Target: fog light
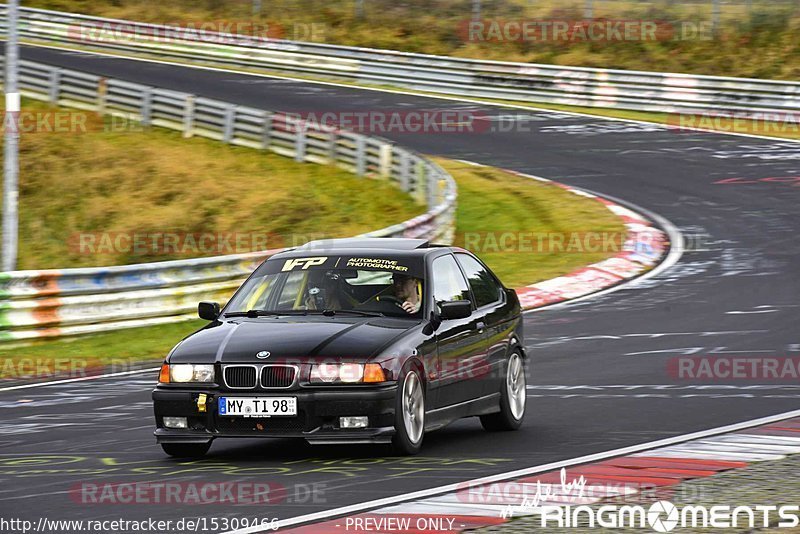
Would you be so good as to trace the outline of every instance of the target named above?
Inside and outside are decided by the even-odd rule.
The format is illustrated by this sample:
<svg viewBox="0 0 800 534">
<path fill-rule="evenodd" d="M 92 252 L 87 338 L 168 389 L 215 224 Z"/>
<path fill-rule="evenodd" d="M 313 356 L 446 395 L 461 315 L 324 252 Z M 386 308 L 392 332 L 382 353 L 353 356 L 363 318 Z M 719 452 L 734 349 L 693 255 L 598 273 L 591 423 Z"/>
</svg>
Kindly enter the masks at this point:
<svg viewBox="0 0 800 534">
<path fill-rule="evenodd" d="M 164 426 L 168 428 L 180 429 L 184 429 L 188 428 L 187 417 L 164 417 L 163 422 Z"/>
<path fill-rule="evenodd" d="M 368 425 L 368 416 L 359 416 L 357 417 L 340 417 L 340 428 L 366 428 Z"/>
</svg>

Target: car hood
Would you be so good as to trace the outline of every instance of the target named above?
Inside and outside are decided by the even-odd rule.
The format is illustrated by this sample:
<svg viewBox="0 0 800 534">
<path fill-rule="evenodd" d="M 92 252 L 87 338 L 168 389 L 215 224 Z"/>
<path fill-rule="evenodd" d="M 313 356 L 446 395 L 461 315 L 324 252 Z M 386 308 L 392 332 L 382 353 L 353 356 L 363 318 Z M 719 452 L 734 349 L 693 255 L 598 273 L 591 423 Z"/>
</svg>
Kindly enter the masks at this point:
<svg viewBox="0 0 800 534">
<path fill-rule="evenodd" d="M 302 360 L 318 357 L 322 358 L 363 359 L 369 358 L 406 331 L 419 325 L 419 321 L 385 318 L 337 317 L 333 318 L 325 317 L 279 318 L 265 317 L 253 319 L 245 318 L 215 322 L 189 336 L 175 347 L 169 357 L 170 363 L 200 363 L 211 362 L 232 363 L 272 363 L 284 360 Z M 256 359 L 256 353 L 267 351 L 271 354 L 265 359 Z"/>
</svg>

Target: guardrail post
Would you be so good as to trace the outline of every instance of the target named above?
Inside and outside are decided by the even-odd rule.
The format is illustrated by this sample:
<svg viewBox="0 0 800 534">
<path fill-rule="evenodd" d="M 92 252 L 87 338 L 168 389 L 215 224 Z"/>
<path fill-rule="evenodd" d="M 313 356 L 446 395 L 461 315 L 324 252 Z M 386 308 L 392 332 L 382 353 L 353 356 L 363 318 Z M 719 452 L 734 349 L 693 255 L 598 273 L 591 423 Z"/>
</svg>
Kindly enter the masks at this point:
<svg viewBox="0 0 800 534">
<path fill-rule="evenodd" d="M 296 134 L 295 143 L 295 161 L 300 162 L 305 161 L 306 151 L 306 130 L 304 122 L 299 119 L 295 121 Z"/>
<path fill-rule="evenodd" d="M 101 115 L 105 113 L 106 103 L 108 88 L 108 81 L 105 77 L 101 77 L 98 82 L 97 99 L 97 113 Z"/>
<path fill-rule="evenodd" d="M 364 176 L 366 172 L 366 141 L 365 137 L 361 135 L 356 135 L 356 174 L 359 176 Z"/>
<path fill-rule="evenodd" d="M 334 164 L 336 162 L 337 150 L 337 135 L 336 130 L 332 129 L 328 131 L 328 160 L 330 164 Z"/>
<path fill-rule="evenodd" d="M 152 122 L 152 102 L 153 92 L 151 88 L 148 88 L 143 91 L 142 95 L 142 99 L 140 109 L 141 122 L 143 126 L 150 126 Z"/>
<path fill-rule="evenodd" d="M 391 175 L 392 154 L 393 150 L 393 145 L 390 143 L 385 143 L 380 145 L 380 150 L 379 159 L 380 163 L 379 172 L 382 177 L 387 178 Z"/>
<path fill-rule="evenodd" d="M 265 111 L 263 119 L 263 125 L 261 141 L 261 145 L 262 149 L 267 150 L 269 149 L 272 126 L 272 115 L 269 111 Z"/>
<path fill-rule="evenodd" d="M 48 97 L 51 104 L 56 105 L 58 104 L 60 94 L 60 90 L 61 70 L 55 67 L 50 73 L 49 80 L 49 93 Z"/>
<path fill-rule="evenodd" d="M 404 150 L 399 151 L 400 165 L 400 185 L 401 189 L 405 192 L 410 192 L 410 165 L 409 154 Z"/>
<path fill-rule="evenodd" d="M 229 104 L 225 111 L 223 135 L 223 142 L 230 143 L 232 140 L 234 132 L 235 117 L 236 111 L 234 104 Z"/>
<path fill-rule="evenodd" d="M 193 133 L 194 116 L 195 106 L 195 99 L 194 95 L 188 95 L 185 100 L 184 111 L 183 138 L 188 138 L 192 137 Z"/>
</svg>

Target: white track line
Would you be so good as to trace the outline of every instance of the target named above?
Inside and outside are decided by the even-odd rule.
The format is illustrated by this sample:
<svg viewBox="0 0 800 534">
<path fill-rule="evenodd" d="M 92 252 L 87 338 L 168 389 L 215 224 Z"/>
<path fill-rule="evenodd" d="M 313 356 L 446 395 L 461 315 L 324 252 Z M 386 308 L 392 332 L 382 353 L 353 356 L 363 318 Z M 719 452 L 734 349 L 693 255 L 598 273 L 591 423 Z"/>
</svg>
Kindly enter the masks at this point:
<svg viewBox="0 0 800 534">
<path fill-rule="evenodd" d="M 465 489 L 475 486 L 498 482 L 571 466 L 644 451 L 740 430 L 800 416 L 800 409 L 783 413 L 692 433 L 569 459 L 507 472 L 471 480 L 408 493 L 300 516 L 279 521 L 275 524 L 275 530 L 362 512 L 382 507 Z M 242 529 L 228 531 L 221 534 L 248 534 L 270 530 L 262 526 L 256 526 Z"/>
<path fill-rule="evenodd" d="M 79 54 L 90 55 L 158 64 L 170 65 L 194 69 L 237 74 L 265 78 L 278 79 L 312 84 L 323 85 L 388 93 L 434 99 L 476 104 L 484 106 L 531 111 L 540 111 L 582 117 L 589 117 L 602 120 L 639 124 L 654 125 L 669 131 L 669 126 L 662 123 L 592 114 L 584 112 L 566 111 L 541 107 L 497 103 L 480 100 L 443 95 L 427 94 L 401 90 L 367 86 L 353 83 L 349 84 L 279 75 L 244 71 L 233 68 L 213 67 L 172 61 L 142 58 L 103 52 L 96 52 L 53 45 L 35 44 L 23 42 L 23 46 L 51 49 Z M 796 139 L 732 132 L 722 132 L 699 128 L 682 126 L 680 130 L 687 130 L 705 133 L 761 139 L 765 140 L 796 143 L 800 144 L 800 139 Z M 615 108 L 597 108 L 601 109 L 617 109 Z M 622 109 L 618 111 L 633 111 Z"/>
<path fill-rule="evenodd" d="M 104 378 L 115 377 L 159 371 L 161 367 L 129 371 L 103 374 L 85 377 L 67 379 L 12 386 L 0 388 L 0 392 L 46 386 L 62 384 L 76 382 L 100 379 Z"/>
</svg>

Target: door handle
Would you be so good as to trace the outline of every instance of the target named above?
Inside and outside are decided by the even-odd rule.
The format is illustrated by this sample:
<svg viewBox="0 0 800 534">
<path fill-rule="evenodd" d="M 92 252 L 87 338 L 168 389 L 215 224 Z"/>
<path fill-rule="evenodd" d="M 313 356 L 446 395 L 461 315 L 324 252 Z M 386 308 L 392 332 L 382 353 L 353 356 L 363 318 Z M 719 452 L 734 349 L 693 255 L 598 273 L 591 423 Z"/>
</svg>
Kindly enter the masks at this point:
<svg viewBox="0 0 800 534">
<path fill-rule="evenodd" d="M 476 326 L 478 329 L 481 334 L 486 326 L 485 322 L 481 321 L 476 322 Z"/>
</svg>

